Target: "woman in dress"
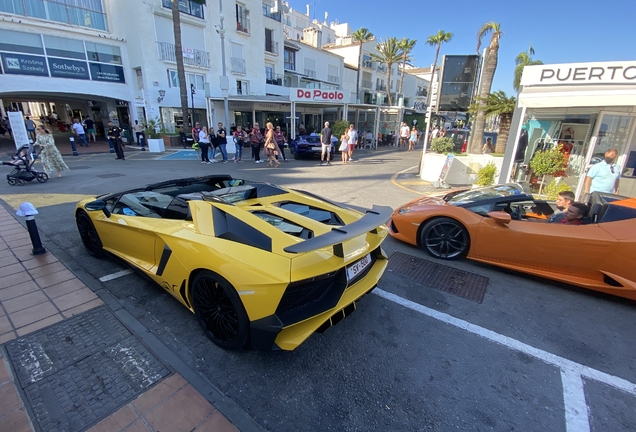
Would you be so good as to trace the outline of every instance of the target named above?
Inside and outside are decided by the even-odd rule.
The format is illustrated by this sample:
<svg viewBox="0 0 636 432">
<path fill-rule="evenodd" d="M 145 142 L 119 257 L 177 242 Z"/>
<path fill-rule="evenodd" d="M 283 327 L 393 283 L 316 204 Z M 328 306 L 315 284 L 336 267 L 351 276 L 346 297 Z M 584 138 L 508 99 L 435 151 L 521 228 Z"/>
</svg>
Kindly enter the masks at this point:
<svg viewBox="0 0 636 432">
<path fill-rule="evenodd" d="M 348 161 L 348 136 L 346 130 L 344 131 L 340 139 L 341 143 L 339 149 L 340 153 L 341 151 L 343 165 L 344 163 L 345 165 Z"/>
<path fill-rule="evenodd" d="M 280 164 L 276 158 L 278 151 L 276 150 L 278 147 L 275 140 L 275 136 L 272 122 L 267 122 L 266 127 L 265 143 L 264 145 L 266 154 L 269 160 L 268 168 L 273 166 L 278 167 Z"/>
<path fill-rule="evenodd" d="M 36 133 L 37 137 L 34 145 L 42 147 L 40 157 L 44 170 L 50 177 L 53 172 L 57 172 L 57 178 L 62 176 L 61 172 L 65 170 L 70 170 L 64 161 L 59 151 L 55 145 L 54 139 L 50 132 L 42 126 L 36 127 Z"/>
<path fill-rule="evenodd" d="M 415 126 L 413 126 L 410 133 L 408 151 L 413 151 L 418 139 L 418 132 Z"/>
<path fill-rule="evenodd" d="M 488 137 L 485 144 L 483 146 L 482 150 L 482 154 L 488 154 L 493 153 L 495 149 L 492 143 L 492 139 L 489 137 Z"/>
</svg>

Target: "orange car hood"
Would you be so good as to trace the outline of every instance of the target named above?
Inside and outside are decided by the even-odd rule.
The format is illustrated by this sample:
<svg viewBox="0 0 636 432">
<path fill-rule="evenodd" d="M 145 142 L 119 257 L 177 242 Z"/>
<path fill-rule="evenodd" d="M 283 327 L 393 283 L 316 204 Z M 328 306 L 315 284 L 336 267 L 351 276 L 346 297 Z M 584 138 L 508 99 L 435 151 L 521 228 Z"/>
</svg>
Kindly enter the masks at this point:
<svg viewBox="0 0 636 432">
<path fill-rule="evenodd" d="M 435 206 L 446 205 L 446 202 L 440 197 L 423 197 L 414 200 L 401 207 L 406 207 L 410 208 L 415 211 L 420 210 L 427 209 L 431 207 L 431 206 Z"/>
</svg>

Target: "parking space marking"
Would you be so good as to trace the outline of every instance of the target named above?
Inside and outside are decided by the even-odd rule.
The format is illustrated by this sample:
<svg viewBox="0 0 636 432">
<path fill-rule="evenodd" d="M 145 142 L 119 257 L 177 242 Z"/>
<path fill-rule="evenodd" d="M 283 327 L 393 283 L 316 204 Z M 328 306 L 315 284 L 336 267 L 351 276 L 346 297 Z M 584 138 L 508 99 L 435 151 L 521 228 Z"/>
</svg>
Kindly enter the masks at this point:
<svg viewBox="0 0 636 432">
<path fill-rule="evenodd" d="M 104 276 L 100 278 L 99 279 L 100 282 L 106 282 L 133 273 L 133 269 L 127 269 L 108 275 Z"/>
<path fill-rule="evenodd" d="M 608 374 L 534 347 L 512 338 L 495 332 L 469 322 L 424 306 L 376 287 L 373 293 L 385 299 L 447 324 L 454 326 L 488 340 L 533 357 L 561 369 L 564 399 L 566 426 L 567 432 L 589 432 L 590 428 L 582 377 L 589 378 L 616 388 L 632 395 L 636 395 L 636 384 L 622 378 Z"/>
</svg>

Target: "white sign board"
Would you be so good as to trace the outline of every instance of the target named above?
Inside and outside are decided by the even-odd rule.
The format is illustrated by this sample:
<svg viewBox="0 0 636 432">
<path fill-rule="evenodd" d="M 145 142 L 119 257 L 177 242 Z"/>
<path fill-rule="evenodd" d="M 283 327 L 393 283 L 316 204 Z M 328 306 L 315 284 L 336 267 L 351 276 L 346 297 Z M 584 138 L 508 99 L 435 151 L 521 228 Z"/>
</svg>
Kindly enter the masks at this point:
<svg viewBox="0 0 636 432">
<path fill-rule="evenodd" d="M 520 84 L 524 86 L 545 85 L 570 85 L 609 84 L 636 84 L 636 61 L 625 61 L 621 62 L 606 62 L 578 63 L 525 66 Z"/>
<path fill-rule="evenodd" d="M 27 133 L 25 122 L 23 117 L 22 112 L 8 112 L 7 114 L 9 119 L 16 148 L 19 148 L 23 145 L 30 143 L 30 139 Z"/>
<path fill-rule="evenodd" d="M 349 91 L 335 90 L 307 89 L 303 88 L 290 88 L 290 100 L 300 102 L 310 102 L 333 103 L 345 104 L 349 99 Z"/>
</svg>

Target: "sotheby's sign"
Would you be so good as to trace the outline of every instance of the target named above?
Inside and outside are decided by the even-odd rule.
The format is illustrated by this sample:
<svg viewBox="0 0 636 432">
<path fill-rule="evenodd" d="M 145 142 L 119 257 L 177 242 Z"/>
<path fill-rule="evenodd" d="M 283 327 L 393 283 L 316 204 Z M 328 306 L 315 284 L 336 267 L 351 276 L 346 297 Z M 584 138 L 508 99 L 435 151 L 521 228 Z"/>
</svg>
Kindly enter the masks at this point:
<svg viewBox="0 0 636 432">
<path fill-rule="evenodd" d="M 636 61 L 618 62 L 578 63 L 525 66 L 520 85 L 527 86 L 558 85 L 621 84 L 636 84 Z"/>
<path fill-rule="evenodd" d="M 301 88 L 290 88 L 290 100 L 300 102 L 314 102 L 337 103 L 347 103 L 349 98 L 349 92 L 340 90 L 311 89 Z"/>
</svg>

